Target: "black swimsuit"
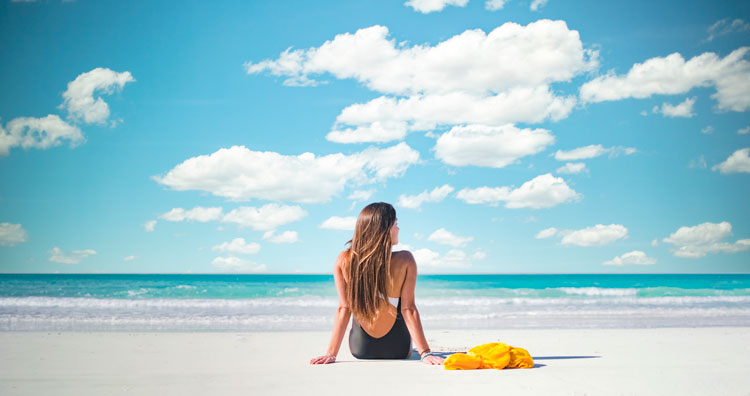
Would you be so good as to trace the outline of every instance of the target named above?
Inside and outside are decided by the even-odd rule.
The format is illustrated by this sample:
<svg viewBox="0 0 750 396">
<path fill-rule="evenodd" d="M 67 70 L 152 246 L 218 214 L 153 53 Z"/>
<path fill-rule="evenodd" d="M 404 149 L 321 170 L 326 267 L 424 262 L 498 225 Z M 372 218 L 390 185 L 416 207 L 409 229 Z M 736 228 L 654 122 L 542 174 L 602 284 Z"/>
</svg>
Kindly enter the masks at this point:
<svg viewBox="0 0 750 396">
<path fill-rule="evenodd" d="M 397 316 L 393 326 L 387 334 L 379 338 L 374 338 L 365 332 L 355 319 L 352 320 L 352 326 L 349 335 L 349 343 L 350 351 L 355 358 L 362 359 L 404 359 L 409 357 L 412 352 L 412 347 L 410 335 L 401 312 L 401 298 L 399 297 L 397 308 Z"/>
</svg>

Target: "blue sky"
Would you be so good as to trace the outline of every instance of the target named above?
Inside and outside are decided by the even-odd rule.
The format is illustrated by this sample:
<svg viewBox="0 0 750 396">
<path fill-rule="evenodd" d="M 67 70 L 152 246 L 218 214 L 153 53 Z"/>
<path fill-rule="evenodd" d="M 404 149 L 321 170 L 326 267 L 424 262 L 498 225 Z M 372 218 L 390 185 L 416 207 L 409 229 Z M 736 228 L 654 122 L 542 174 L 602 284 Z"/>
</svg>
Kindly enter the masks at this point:
<svg viewBox="0 0 750 396">
<path fill-rule="evenodd" d="M 750 25 L 750 3 L 738 1 L 705 2 L 491 1 L 371 1 L 177 2 L 55 1 L 17 2 L 0 2 L 0 101 L 0 272 L 196 272 L 330 273 L 336 254 L 351 236 L 352 219 L 369 201 L 390 201 L 397 208 L 402 246 L 415 253 L 421 273 L 671 273 L 750 272 Z"/>
</svg>

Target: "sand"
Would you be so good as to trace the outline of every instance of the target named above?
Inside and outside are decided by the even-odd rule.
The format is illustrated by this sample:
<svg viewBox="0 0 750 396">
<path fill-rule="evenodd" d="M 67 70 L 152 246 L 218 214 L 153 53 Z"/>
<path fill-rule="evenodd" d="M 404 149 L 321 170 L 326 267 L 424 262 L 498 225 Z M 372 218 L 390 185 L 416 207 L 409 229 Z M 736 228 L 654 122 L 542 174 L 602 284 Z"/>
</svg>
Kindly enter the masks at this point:
<svg viewBox="0 0 750 396">
<path fill-rule="evenodd" d="M 74 333 L 10 332 L 0 333 L 0 395 L 293 395 L 302 394 L 468 395 L 472 394 L 537 395 L 750 395 L 750 328 L 696 328 L 563 330 L 441 331 L 427 329 L 428 340 L 433 350 L 448 352 L 462 351 L 482 343 L 499 341 L 529 349 L 537 365 L 532 369 L 454 371 L 422 364 L 415 355 L 412 360 L 392 361 L 358 360 L 349 355 L 346 336 L 336 364 L 315 366 L 309 364 L 309 359 L 325 351 L 330 332 L 232 333 Z"/>
</svg>

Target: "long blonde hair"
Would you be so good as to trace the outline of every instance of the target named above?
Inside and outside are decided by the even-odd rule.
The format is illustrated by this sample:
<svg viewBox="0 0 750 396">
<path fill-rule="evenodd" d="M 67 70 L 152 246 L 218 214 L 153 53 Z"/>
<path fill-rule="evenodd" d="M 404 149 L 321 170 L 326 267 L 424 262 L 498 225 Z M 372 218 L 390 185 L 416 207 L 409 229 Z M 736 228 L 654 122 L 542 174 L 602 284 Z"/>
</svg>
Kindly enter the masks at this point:
<svg viewBox="0 0 750 396">
<path fill-rule="evenodd" d="M 387 295 L 387 283 L 390 278 L 390 267 L 392 244 L 390 232 L 391 228 L 396 221 L 396 212 L 391 204 L 380 202 L 367 205 L 360 213 L 356 223 L 353 239 L 348 242 L 349 246 L 347 298 L 352 312 L 357 319 L 361 320 L 372 321 L 382 303 L 386 301 Z"/>
</svg>

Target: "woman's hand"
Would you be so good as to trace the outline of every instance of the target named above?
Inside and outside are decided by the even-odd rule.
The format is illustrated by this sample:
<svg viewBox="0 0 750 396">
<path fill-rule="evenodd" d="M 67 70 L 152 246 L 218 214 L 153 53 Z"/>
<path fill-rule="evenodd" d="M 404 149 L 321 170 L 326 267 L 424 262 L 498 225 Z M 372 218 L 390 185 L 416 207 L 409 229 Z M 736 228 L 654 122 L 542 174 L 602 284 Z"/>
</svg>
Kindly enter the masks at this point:
<svg viewBox="0 0 750 396">
<path fill-rule="evenodd" d="M 425 364 L 432 365 L 442 365 L 444 360 L 442 357 L 434 355 L 430 355 L 426 357 L 421 361 Z"/>
<path fill-rule="evenodd" d="M 325 354 L 325 355 L 314 358 L 310 360 L 310 364 L 327 364 L 334 363 L 336 359 L 337 358 L 333 355 L 329 354 Z"/>
</svg>

